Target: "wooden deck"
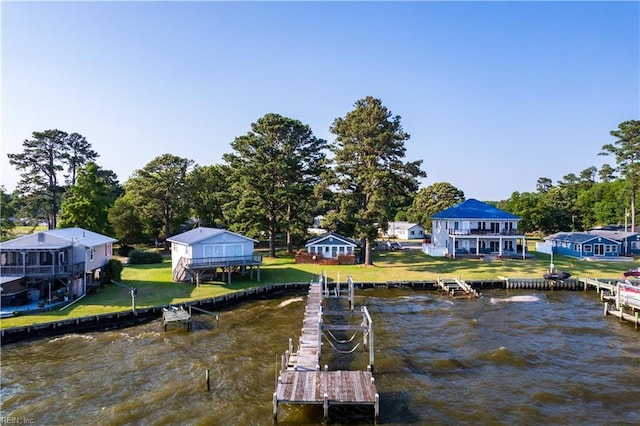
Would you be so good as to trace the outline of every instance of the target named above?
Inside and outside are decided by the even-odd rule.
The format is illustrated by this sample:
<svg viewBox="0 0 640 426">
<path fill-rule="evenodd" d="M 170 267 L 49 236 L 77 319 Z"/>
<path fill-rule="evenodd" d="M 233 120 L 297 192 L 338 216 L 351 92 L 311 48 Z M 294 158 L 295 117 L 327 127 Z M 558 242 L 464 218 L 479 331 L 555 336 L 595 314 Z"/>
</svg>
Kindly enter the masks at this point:
<svg viewBox="0 0 640 426">
<path fill-rule="evenodd" d="M 290 362 L 290 368 L 297 370 L 303 370 L 312 371 L 319 370 L 319 362 L 321 342 L 319 339 L 321 335 L 320 327 L 322 315 L 321 311 L 322 307 L 322 287 L 320 283 L 311 283 L 307 298 L 307 303 L 304 315 L 302 333 L 299 342 L 299 348 L 294 358 Z"/>
<path fill-rule="evenodd" d="M 163 320 L 164 330 L 167 330 L 168 325 L 175 324 L 185 325 L 188 332 L 191 328 L 191 313 L 182 307 L 172 306 L 168 308 L 163 308 Z"/>
<path fill-rule="evenodd" d="M 374 409 L 375 422 L 379 417 L 379 398 L 372 373 L 367 371 L 284 371 L 279 378 L 277 389 L 274 395 L 274 422 L 277 422 L 277 408 L 280 403 L 308 405 L 324 405 L 324 419 L 328 419 L 328 410 L 330 405 L 371 405 Z"/>
<path fill-rule="evenodd" d="M 375 384 L 375 380 L 370 370 L 346 371 L 329 371 L 327 367 L 322 371 L 319 364 L 322 345 L 323 314 L 322 303 L 324 290 L 321 283 L 310 283 L 307 304 L 305 311 L 302 331 L 297 352 L 293 352 L 291 342 L 290 347 L 283 358 L 282 366 L 273 397 L 273 422 L 277 423 L 278 404 L 322 405 L 324 409 L 324 419 L 328 419 L 329 405 L 368 405 L 374 407 L 374 421 L 377 422 L 379 415 L 379 397 Z"/>
</svg>

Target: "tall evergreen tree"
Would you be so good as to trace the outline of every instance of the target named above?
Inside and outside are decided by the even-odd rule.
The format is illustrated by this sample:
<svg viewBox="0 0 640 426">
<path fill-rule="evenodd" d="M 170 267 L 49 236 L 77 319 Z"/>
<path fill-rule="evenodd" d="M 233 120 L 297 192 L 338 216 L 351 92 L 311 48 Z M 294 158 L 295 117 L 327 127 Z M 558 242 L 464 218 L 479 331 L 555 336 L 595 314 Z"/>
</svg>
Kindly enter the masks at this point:
<svg viewBox="0 0 640 426">
<path fill-rule="evenodd" d="M 545 193 L 549 191 L 552 188 L 553 184 L 551 179 L 546 177 L 539 177 L 536 183 L 536 190 L 540 193 Z"/>
<path fill-rule="evenodd" d="M 356 101 L 354 110 L 335 120 L 330 130 L 336 135 L 335 156 L 335 183 L 338 189 L 339 211 L 342 220 L 353 223 L 356 236 L 364 241 L 364 264 L 373 265 L 371 252 L 379 227 L 386 228 L 388 221 L 392 218 L 389 200 L 399 195 L 407 196 L 418 189 L 417 178 L 427 176 L 420 168 L 422 161 L 403 162 L 406 150 L 404 144 L 410 137 L 402 128 L 399 116 L 393 116 L 380 100 L 372 97 L 368 97 Z"/>
<path fill-rule="evenodd" d="M 66 175 L 68 184 L 73 185 L 76 183 L 77 172 L 86 164 L 95 160 L 99 156 L 96 152 L 92 150 L 91 145 L 86 139 L 85 137 L 77 133 L 72 133 L 66 137 L 67 151 L 63 156 L 64 159 L 67 164 L 67 171 Z"/>
<path fill-rule="evenodd" d="M 28 199 L 33 210 L 38 210 L 47 219 L 49 230 L 57 227 L 57 217 L 64 188 L 59 182 L 59 174 L 66 173 L 71 176 L 75 173 L 75 169 L 84 165 L 89 161 L 93 161 L 97 156 L 83 137 L 76 133 L 71 136 L 65 132 L 56 129 L 32 133 L 32 139 L 28 139 L 23 142 L 23 152 L 16 154 L 8 154 L 9 162 L 22 172 L 17 188 L 18 193 Z"/>
<path fill-rule="evenodd" d="M 614 180 L 615 178 L 615 169 L 608 164 L 603 164 L 598 172 L 598 176 L 601 182 L 610 182 Z"/>
<path fill-rule="evenodd" d="M 188 197 L 189 193 L 186 176 L 194 161 L 169 154 L 164 154 L 154 159 L 143 168 L 135 172 L 125 185 L 125 189 L 142 213 L 142 220 L 146 223 L 147 229 L 153 232 L 155 237 L 163 240 L 165 253 L 169 251 L 169 244 L 167 240 L 180 223 L 186 220 L 188 216 Z"/>
<path fill-rule="evenodd" d="M 327 145 L 325 141 L 314 136 L 309 126 L 297 120 L 270 113 L 252 123 L 250 132 L 243 136 L 235 138 L 231 145 L 234 151 L 223 156 L 232 174 L 231 190 L 235 199 L 229 206 L 227 212 L 236 231 L 255 232 L 266 230 L 269 238 L 269 256 L 276 257 L 276 248 L 275 239 L 278 232 L 294 232 L 302 227 L 306 228 L 311 221 L 307 219 L 309 208 L 308 203 L 314 192 L 314 186 L 319 180 L 326 161 L 325 149 Z"/>
<path fill-rule="evenodd" d="M 631 201 L 631 214 L 632 230 L 635 230 L 636 216 L 636 199 L 638 190 L 640 187 L 640 120 L 630 120 L 620 123 L 617 129 L 610 132 L 611 136 L 616 138 L 615 142 L 603 145 L 601 155 L 614 155 L 616 159 L 617 167 L 620 174 L 626 181 Z"/>
</svg>

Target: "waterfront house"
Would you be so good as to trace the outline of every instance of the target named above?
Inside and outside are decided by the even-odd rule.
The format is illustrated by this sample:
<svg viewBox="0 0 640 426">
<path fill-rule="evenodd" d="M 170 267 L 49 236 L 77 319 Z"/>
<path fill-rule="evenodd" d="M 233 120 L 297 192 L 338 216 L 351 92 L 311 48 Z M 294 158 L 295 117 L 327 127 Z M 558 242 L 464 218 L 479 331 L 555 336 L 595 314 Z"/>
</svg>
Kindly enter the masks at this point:
<svg viewBox="0 0 640 426">
<path fill-rule="evenodd" d="M 557 254 L 577 258 L 598 258 L 617 257 L 621 255 L 621 243 L 615 239 L 589 232 L 559 232 L 545 237 L 543 243 L 536 243 L 536 250 L 548 254 Z"/>
<path fill-rule="evenodd" d="M 224 229 L 199 227 L 169 238 L 171 245 L 172 273 L 174 282 L 192 281 L 197 284 L 201 281 L 207 279 L 217 279 L 219 272 L 223 275 L 227 273 L 227 280 L 230 284 L 232 272 L 239 272 L 243 274 L 248 270 L 253 277 L 253 269 L 257 268 L 257 279 L 259 280 L 262 256 L 254 252 L 256 240 L 247 237 Z"/>
<path fill-rule="evenodd" d="M 305 245 L 308 253 L 298 253 L 296 256 L 296 263 L 313 263 L 336 264 L 356 264 L 355 250 L 359 245 L 353 240 L 343 236 L 335 232 L 328 232 L 309 240 Z"/>
<path fill-rule="evenodd" d="M 75 227 L 37 232 L 0 243 L 0 267 L 2 303 L 3 308 L 33 304 L 35 308 L 59 302 L 73 300 L 85 295 L 90 288 L 98 286 L 102 276 L 102 269 L 112 257 L 112 244 L 118 241 L 113 238 L 80 228 Z"/>
<path fill-rule="evenodd" d="M 389 222 L 387 228 L 385 232 L 388 238 L 394 238 L 407 240 L 414 239 L 424 239 L 425 235 L 424 229 L 420 224 L 403 221 L 395 221 L 393 222 Z"/>
<path fill-rule="evenodd" d="M 523 231 L 518 229 L 519 217 L 490 205 L 474 199 L 470 199 L 432 215 L 432 230 L 431 241 L 422 243 L 422 251 L 432 256 L 463 257 L 507 256 L 512 257 L 525 257 L 526 238 Z"/>
<path fill-rule="evenodd" d="M 607 227 L 589 230 L 588 233 L 597 235 L 617 241 L 619 244 L 620 255 L 633 257 L 640 256 L 640 233 L 636 232 L 625 231 L 623 227 L 611 227 L 607 226 Z"/>
</svg>

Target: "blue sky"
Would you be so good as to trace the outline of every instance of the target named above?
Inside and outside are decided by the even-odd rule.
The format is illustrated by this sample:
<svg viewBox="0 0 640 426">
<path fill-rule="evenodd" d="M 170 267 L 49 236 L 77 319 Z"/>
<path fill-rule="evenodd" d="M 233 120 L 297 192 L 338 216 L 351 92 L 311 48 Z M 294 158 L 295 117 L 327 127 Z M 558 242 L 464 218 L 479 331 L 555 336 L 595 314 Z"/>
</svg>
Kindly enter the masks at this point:
<svg viewBox="0 0 640 426">
<path fill-rule="evenodd" d="M 412 137 L 406 142 L 407 160 L 422 159 L 427 176 L 421 186 L 447 181 L 463 191 L 468 199 L 501 200 L 515 192 L 534 192 L 538 177 L 560 180 L 564 175 L 615 161 L 598 155 L 603 144 L 614 142 L 609 133 L 622 121 L 640 118 L 640 2 L 295 2 L 81 2 L 53 3 L 1 2 L 2 114 L 1 184 L 11 192 L 20 177 L 8 161 L 6 153 L 18 153 L 32 132 L 55 128 L 84 135 L 100 155 L 98 165 L 116 172 L 121 183 L 157 156 L 168 153 L 195 160 L 200 165 L 220 164 L 234 138 L 248 133 L 251 123 L 270 111 L 308 123 L 316 136 L 332 141 L 331 122 L 352 110 L 355 101 L 369 95 L 379 98 L 393 114 L 401 116 L 403 127 Z"/>
</svg>

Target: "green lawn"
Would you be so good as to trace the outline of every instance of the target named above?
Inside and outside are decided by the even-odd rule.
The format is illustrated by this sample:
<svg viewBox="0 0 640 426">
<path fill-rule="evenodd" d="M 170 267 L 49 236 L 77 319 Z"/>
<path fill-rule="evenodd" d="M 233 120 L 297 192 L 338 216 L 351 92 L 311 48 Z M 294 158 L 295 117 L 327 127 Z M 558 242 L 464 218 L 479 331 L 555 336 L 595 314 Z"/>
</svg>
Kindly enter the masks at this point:
<svg viewBox="0 0 640 426">
<path fill-rule="evenodd" d="M 169 305 L 193 300 L 209 298 L 240 290 L 263 285 L 292 282 L 308 282 L 323 271 L 330 280 L 345 282 L 349 274 L 357 282 L 369 282 L 434 280 L 440 277 L 459 277 L 463 279 L 495 279 L 499 277 L 541 277 L 549 266 L 551 256 L 535 252 L 537 259 L 519 260 L 499 260 L 491 261 L 438 258 L 429 257 L 417 250 L 374 252 L 374 266 L 352 265 L 330 266 L 295 264 L 292 255 L 281 254 L 275 259 L 265 257 L 261 271 L 261 281 L 250 280 L 248 274 L 245 278 L 234 277 L 231 286 L 221 282 L 201 284 L 198 288 L 191 284 L 171 282 L 171 264 L 168 260 L 161 264 L 125 266 L 122 276 L 122 286 L 112 284 L 101 288 L 98 293 L 89 295 L 72 306 L 61 312 L 57 310 L 49 312 L 4 319 L 0 319 L 0 328 L 19 326 L 84 316 L 123 311 L 131 309 L 131 297 L 128 288 L 132 286 L 137 288 L 136 304 L 138 308 Z M 553 256 L 556 269 L 568 271 L 575 277 L 609 278 L 622 277 L 622 272 L 637 266 L 637 262 L 587 262 L 561 256 Z"/>
</svg>

